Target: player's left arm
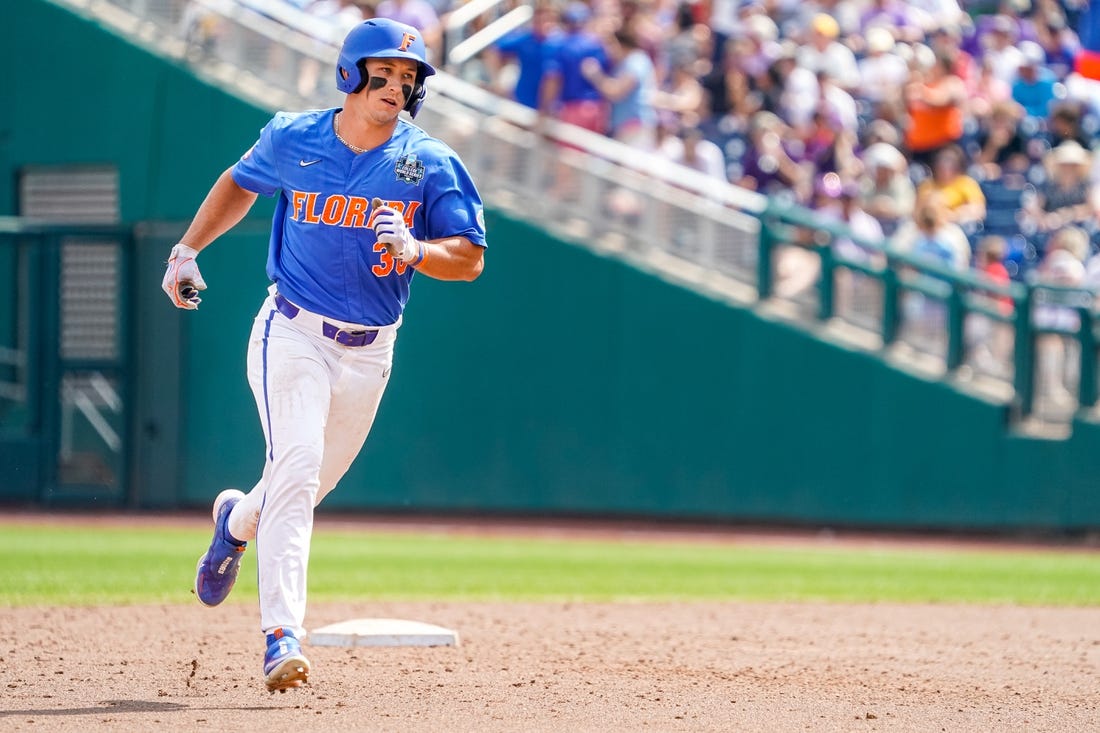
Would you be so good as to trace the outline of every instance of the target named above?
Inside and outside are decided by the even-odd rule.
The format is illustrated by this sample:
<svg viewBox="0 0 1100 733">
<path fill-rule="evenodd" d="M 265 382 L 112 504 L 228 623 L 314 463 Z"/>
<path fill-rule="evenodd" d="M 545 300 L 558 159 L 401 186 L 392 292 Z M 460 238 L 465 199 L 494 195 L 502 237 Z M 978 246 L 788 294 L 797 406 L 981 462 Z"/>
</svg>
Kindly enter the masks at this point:
<svg viewBox="0 0 1100 733">
<path fill-rule="evenodd" d="M 421 242 L 423 257 L 415 267 L 418 272 L 436 279 L 454 281 L 472 281 L 480 275 L 484 267 L 484 255 L 485 247 L 476 244 L 461 236 L 456 236 Z"/>
<path fill-rule="evenodd" d="M 401 212 L 383 204 L 381 199 L 375 197 L 372 201 L 372 224 L 378 240 L 393 258 L 415 268 L 419 272 L 439 280 L 474 280 L 482 272 L 484 247 L 461 235 L 425 240 L 418 240 L 409 229 Z"/>
</svg>

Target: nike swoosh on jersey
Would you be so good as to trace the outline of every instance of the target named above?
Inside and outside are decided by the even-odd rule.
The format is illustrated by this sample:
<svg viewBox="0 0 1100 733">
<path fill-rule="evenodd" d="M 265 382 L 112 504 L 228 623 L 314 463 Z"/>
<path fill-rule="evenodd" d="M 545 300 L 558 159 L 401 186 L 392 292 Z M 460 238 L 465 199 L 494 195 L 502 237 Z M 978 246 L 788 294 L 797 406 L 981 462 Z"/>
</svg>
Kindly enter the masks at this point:
<svg viewBox="0 0 1100 733">
<path fill-rule="evenodd" d="M 307 161 L 303 159 L 299 161 L 299 167 L 307 167 L 315 164 L 321 162 L 321 159 Z"/>
</svg>

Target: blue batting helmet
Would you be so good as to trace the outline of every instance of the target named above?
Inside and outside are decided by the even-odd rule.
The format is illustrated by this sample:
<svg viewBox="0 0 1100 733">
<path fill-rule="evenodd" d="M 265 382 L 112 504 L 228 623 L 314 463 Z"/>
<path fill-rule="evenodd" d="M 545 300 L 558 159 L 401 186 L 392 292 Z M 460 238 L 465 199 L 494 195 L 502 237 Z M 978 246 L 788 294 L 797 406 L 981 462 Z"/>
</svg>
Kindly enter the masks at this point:
<svg viewBox="0 0 1100 733">
<path fill-rule="evenodd" d="M 364 63 L 368 58 L 402 58 L 416 61 L 418 65 L 416 82 L 407 98 L 404 108 L 414 117 L 425 96 L 424 83 L 425 78 L 437 72 L 426 60 L 426 48 L 420 31 L 413 27 L 387 18 L 374 18 L 357 25 L 347 35 L 342 46 L 337 67 L 337 86 L 340 91 L 351 94 L 363 89 L 368 81 Z"/>
</svg>

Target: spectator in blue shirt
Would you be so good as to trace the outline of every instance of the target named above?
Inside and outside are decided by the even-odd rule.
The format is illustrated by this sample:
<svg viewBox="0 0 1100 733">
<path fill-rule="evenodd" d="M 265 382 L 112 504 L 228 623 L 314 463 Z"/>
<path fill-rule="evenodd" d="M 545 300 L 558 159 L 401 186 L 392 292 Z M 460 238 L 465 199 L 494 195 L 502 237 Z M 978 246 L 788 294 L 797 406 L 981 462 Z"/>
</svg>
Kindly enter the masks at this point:
<svg viewBox="0 0 1100 733">
<path fill-rule="evenodd" d="M 1041 46 L 1031 40 L 1020 43 L 1023 59 L 1011 88 L 1013 100 L 1022 106 L 1027 117 L 1038 119 L 1046 119 L 1049 113 L 1051 104 L 1056 98 L 1056 79 L 1053 73 L 1044 66 L 1045 54 Z"/>
<path fill-rule="evenodd" d="M 601 39 L 585 28 L 592 12 L 583 2 L 572 2 L 563 11 L 561 16 L 566 31 L 546 59 L 543 81 L 540 90 L 540 110 L 553 115 L 564 122 L 576 125 L 595 132 L 606 133 L 608 125 L 608 105 L 594 85 L 582 74 L 581 67 L 586 59 L 594 59 L 605 72 L 609 69 L 609 62 Z"/>
<path fill-rule="evenodd" d="M 547 58 L 553 54 L 562 37 L 558 22 L 556 6 L 549 2 L 540 2 L 535 6 L 530 28 L 512 32 L 504 37 L 487 52 L 486 59 L 491 79 L 498 80 L 502 77 L 500 71 L 504 64 L 504 58 L 514 58 L 518 65 L 518 73 L 511 95 L 517 102 L 533 109 L 539 108 L 539 92 L 547 66 Z"/>
</svg>

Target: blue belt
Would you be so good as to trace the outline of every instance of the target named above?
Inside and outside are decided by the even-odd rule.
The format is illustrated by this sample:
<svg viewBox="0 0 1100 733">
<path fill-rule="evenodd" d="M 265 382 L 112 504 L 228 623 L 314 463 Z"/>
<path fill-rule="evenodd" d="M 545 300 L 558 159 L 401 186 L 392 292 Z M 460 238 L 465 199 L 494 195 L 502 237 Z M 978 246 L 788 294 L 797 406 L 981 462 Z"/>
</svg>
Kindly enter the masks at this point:
<svg viewBox="0 0 1100 733">
<path fill-rule="evenodd" d="M 321 329 L 323 336 L 333 340 L 342 345 L 352 347 L 359 347 L 372 344 L 378 336 L 379 330 L 362 330 L 350 331 L 321 319 Z M 279 312 L 289 319 L 294 319 L 300 314 L 301 309 L 292 303 L 278 292 L 274 297 L 274 303 Z"/>
</svg>

